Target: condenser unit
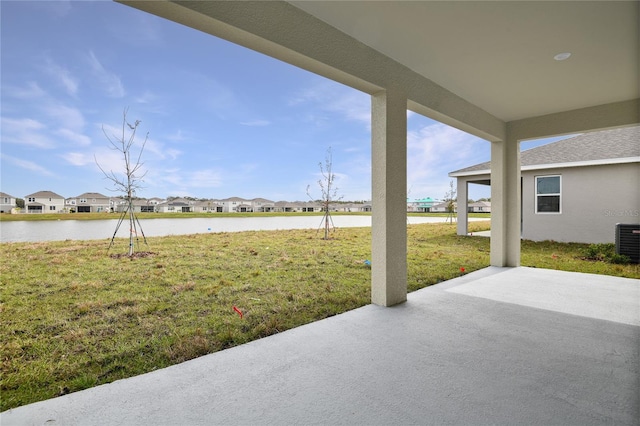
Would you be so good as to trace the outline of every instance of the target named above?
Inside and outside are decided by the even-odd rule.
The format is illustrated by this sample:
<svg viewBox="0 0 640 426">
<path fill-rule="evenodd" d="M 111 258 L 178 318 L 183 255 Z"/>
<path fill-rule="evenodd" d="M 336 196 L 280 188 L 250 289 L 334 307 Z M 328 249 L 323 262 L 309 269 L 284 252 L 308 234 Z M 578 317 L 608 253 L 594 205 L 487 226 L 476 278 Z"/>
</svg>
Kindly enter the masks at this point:
<svg viewBox="0 0 640 426">
<path fill-rule="evenodd" d="M 640 224 L 616 224 L 615 243 L 617 254 L 628 256 L 633 263 L 640 263 Z"/>
</svg>

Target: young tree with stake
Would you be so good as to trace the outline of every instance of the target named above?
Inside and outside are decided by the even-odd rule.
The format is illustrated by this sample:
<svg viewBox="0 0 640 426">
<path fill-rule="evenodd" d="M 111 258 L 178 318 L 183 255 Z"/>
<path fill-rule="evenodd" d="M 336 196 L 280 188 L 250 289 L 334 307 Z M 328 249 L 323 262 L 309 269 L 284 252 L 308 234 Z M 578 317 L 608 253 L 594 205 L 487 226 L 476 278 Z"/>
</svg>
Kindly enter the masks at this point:
<svg viewBox="0 0 640 426">
<path fill-rule="evenodd" d="M 328 240 L 331 227 L 336 228 L 334 227 L 330 212 L 330 203 L 333 201 L 338 201 L 343 197 L 337 197 L 338 188 L 334 186 L 336 176 L 332 171 L 332 155 L 331 146 L 327 150 L 324 166 L 321 161 L 319 165 L 322 178 L 318 180 L 322 195 L 321 203 L 324 213 L 323 221 L 321 223 L 321 227 L 324 223 L 324 239 Z M 314 200 L 310 193 L 310 184 L 307 187 L 307 194 L 312 201 Z"/>
<path fill-rule="evenodd" d="M 455 214 L 456 190 L 452 179 L 450 182 L 450 190 L 446 193 L 445 197 L 446 209 L 448 214 L 446 222 L 453 224 L 455 218 Z"/>
<path fill-rule="evenodd" d="M 134 252 L 134 238 L 138 241 L 138 227 L 143 237 L 145 245 L 147 242 L 139 222 L 135 214 L 133 203 L 136 191 L 142 188 L 141 183 L 146 173 L 141 171 L 143 164 L 141 159 L 148 137 L 147 133 L 138 153 L 132 158 L 132 149 L 135 143 L 136 132 L 141 121 L 137 120 L 132 124 L 127 121 L 127 117 L 128 107 L 123 112 L 123 116 L 122 127 L 120 136 L 115 135 L 109 136 L 103 126 L 102 129 L 105 136 L 110 144 L 110 149 L 118 152 L 122 155 L 124 168 L 122 173 L 117 173 L 111 170 L 109 172 L 105 171 L 94 156 L 96 163 L 107 179 L 112 182 L 114 189 L 110 190 L 122 193 L 126 201 L 126 206 L 122 213 L 111 241 L 109 248 L 113 245 L 114 238 L 125 216 L 128 216 L 130 228 L 129 247 L 128 256 L 133 256 Z"/>
</svg>

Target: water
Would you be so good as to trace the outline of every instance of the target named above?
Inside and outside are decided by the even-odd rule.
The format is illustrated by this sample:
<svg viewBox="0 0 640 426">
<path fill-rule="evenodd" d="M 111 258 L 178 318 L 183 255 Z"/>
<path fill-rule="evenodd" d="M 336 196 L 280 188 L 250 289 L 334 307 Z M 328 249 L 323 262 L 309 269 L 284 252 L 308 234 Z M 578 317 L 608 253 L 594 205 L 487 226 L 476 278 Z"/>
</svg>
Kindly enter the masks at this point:
<svg viewBox="0 0 640 426">
<path fill-rule="evenodd" d="M 146 237 L 193 234 L 200 233 L 253 231 L 287 229 L 317 229 L 321 224 L 322 216 L 279 216 L 277 217 L 202 218 L 156 219 L 145 219 L 139 221 Z M 0 242 L 28 242 L 47 241 L 112 239 L 118 222 L 117 218 L 109 220 L 69 220 L 47 221 L 16 221 L 0 222 Z M 371 216 L 355 216 L 339 215 L 332 217 L 335 226 L 339 228 L 371 226 Z M 445 217 L 409 217 L 408 222 L 412 224 L 423 223 L 441 223 L 445 222 Z M 119 238 L 128 238 L 130 230 L 128 220 L 122 222 L 116 235 Z"/>
</svg>

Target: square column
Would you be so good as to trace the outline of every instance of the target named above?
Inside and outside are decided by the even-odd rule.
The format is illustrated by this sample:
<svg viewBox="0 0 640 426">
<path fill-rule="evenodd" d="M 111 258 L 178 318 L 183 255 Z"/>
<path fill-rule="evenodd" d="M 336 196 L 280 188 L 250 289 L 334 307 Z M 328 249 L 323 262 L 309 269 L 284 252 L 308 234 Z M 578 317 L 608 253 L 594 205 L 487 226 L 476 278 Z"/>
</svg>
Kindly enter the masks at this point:
<svg viewBox="0 0 640 426">
<path fill-rule="evenodd" d="M 407 165 L 407 99 L 405 95 L 391 91 L 383 91 L 372 96 L 372 278 L 371 291 L 372 303 L 384 306 L 390 306 L 407 301 L 407 225 L 406 221 Z"/>
<path fill-rule="evenodd" d="M 464 180 L 460 178 L 456 178 L 457 186 L 456 192 L 457 196 L 457 235 L 461 235 L 466 236 L 468 232 L 468 181 Z"/>
<path fill-rule="evenodd" d="M 518 140 L 514 140 L 508 137 L 506 141 L 491 143 L 491 225 L 490 262 L 491 266 L 508 266 L 515 267 L 520 265 L 521 213 L 521 192 L 520 145 Z"/>
</svg>

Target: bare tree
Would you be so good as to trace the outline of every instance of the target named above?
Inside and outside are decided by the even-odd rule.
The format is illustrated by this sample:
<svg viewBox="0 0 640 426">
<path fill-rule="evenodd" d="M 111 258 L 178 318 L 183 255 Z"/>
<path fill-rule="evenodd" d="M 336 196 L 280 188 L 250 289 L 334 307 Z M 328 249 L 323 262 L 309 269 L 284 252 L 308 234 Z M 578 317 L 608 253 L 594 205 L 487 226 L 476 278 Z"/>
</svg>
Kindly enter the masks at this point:
<svg viewBox="0 0 640 426">
<path fill-rule="evenodd" d="M 135 214 L 133 203 L 135 197 L 136 191 L 142 188 L 141 183 L 147 172 L 142 172 L 143 164 L 141 160 L 145 145 L 148 139 L 148 133 L 146 135 L 138 153 L 132 157 L 132 150 L 135 143 L 136 132 L 141 121 L 137 120 L 132 124 L 127 121 L 127 116 L 128 108 L 124 108 L 123 115 L 121 134 L 109 136 L 103 126 L 102 129 L 105 136 L 110 144 L 110 149 L 119 152 L 122 156 L 124 169 L 122 173 L 117 173 L 112 170 L 108 172 L 100 165 L 94 155 L 96 163 L 107 179 L 111 181 L 113 185 L 112 191 L 119 192 L 123 194 L 126 203 L 117 225 L 109 247 L 110 249 L 113 244 L 115 235 L 126 216 L 129 221 L 130 231 L 128 256 L 133 256 L 134 252 L 134 240 L 139 243 L 138 230 L 142 236 L 145 244 L 147 244 L 146 238 L 139 222 Z"/>
<path fill-rule="evenodd" d="M 444 200 L 446 204 L 447 213 L 448 213 L 447 217 L 446 222 L 453 223 L 455 219 L 455 209 L 456 191 L 454 187 L 454 183 L 452 179 L 450 182 L 450 187 L 449 191 L 445 194 L 445 198 Z"/>
<path fill-rule="evenodd" d="M 322 178 L 318 180 L 318 184 L 321 190 L 322 198 L 320 199 L 324 215 L 320 226 L 324 226 L 324 239 L 328 241 L 331 228 L 335 228 L 330 211 L 330 205 L 332 201 L 339 201 L 343 196 L 337 197 L 338 188 L 334 186 L 336 176 L 332 171 L 332 151 L 330 146 L 327 150 L 324 165 L 320 161 L 319 166 Z M 312 201 L 315 201 L 310 192 L 310 184 L 307 187 L 307 194 Z"/>
</svg>

